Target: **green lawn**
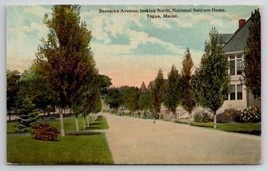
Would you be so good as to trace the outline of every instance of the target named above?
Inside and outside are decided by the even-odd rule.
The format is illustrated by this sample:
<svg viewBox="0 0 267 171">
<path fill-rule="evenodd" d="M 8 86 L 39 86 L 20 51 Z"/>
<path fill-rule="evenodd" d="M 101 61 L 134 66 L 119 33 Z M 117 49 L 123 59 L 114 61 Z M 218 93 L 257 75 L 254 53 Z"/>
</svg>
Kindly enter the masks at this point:
<svg viewBox="0 0 267 171">
<path fill-rule="evenodd" d="M 99 135 L 81 136 L 71 136 L 59 137 L 57 141 L 49 142 L 36 140 L 29 136 L 7 136 L 7 163 L 30 164 L 113 164 L 113 159 L 107 144 L 105 136 L 106 135 L 100 134 Z"/>
<path fill-rule="evenodd" d="M 7 122 L 7 133 L 10 133 L 15 132 L 15 128 L 16 122 Z"/>
<path fill-rule="evenodd" d="M 94 121 L 96 122 L 93 122 L 92 117 L 89 117 L 90 127 L 86 129 L 89 129 L 87 130 L 100 129 L 107 129 L 109 128 L 106 120 L 105 117 L 101 116 L 100 116 Z M 71 132 L 76 131 L 75 118 L 76 117 L 65 117 L 64 120 L 64 126 L 65 132 Z M 46 123 L 60 131 L 60 121 L 57 117 L 56 119 L 44 120 L 40 120 L 40 122 L 45 123 Z M 16 124 L 16 122 L 8 122 L 7 125 L 7 133 L 10 133 L 15 132 L 15 128 L 14 127 Z M 78 121 L 80 130 L 84 129 L 83 128 L 83 119 L 82 117 L 78 117 Z"/>
<path fill-rule="evenodd" d="M 17 134 L 8 134 L 10 133 L 14 133 L 14 128 L 15 122 L 8 122 L 7 125 L 7 163 L 30 164 L 114 164 L 112 156 L 107 143 L 105 135 L 100 133 L 96 134 L 86 135 L 77 135 L 79 136 L 68 135 L 64 137 L 58 137 L 57 141 L 41 141 L 33 139 L 31 136 L 25 136 Z M 108 129 L 108 125 L 106 119 L 100 115 L 94 123 L 92 122 L 92 118 L 90 118 L 90 127 L 87 129 Z M 65 132 L 75 132 L 76 129 L 75 124 L 75 117 L 65 117 L 64 122 Z M 53 119 L 51 120 L 43 120 L 40 122 L 46 123 L 60 130 L 60 123 L 59 119 Z M 79 117 L 79 126 L 82 131 L 83 128 L 83 122 L 82 117 Z"/>
<path fill-rule="evenodd" d="M 219 130 L 231 132 L 243 133 L 248 134 L 257 135 L 261 135 L 261 124 L 259 123 L 241 123 L 234 122 L 230 123 L 217 123 L 217 130 Z M 201 127 L 212 128 L 213 130 L 213 122 L 204 123 L 198 122 L 192 122 L 191 125 L 194 126 Z M 188 122 L 185 120 L 182 120 L 177 122 L 177 123 L 181 123 L 183 124 Z"/>
<path fill-rule="evenodd" d="M 108 129 L 109 127 L 107 122 L 105 118 L 106 117 L 100 116 L 92 123 L 92 121 L 87 129 L 88 130 L 105 129 Z"/>
</svg>

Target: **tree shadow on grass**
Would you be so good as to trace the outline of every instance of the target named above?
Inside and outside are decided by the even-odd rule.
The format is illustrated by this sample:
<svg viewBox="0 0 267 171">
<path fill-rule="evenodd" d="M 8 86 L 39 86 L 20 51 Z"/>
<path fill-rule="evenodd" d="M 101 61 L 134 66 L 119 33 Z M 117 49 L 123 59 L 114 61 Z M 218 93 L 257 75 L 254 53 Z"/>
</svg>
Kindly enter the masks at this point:
<svg viewBox="0 0 267 171">
<path fill-rule="evenodd" d="M 98 122 L 93 122 L 95 123 L 90 123 L 90 127 L 93 126 L 98 126 L 102 123 Z"/>
<path fill-rule="evenodd" d="M 103 133 L 99 132 L 91 131 L 87 130 L 83 130 L 85 131 L 71 132 L 66 133 L 66 135 L 80 136 L 81 135 L 99 135 Z"/>
<path fill-rule="evenodd" d="M 99 123 L 93 123 L 91 124 L 90 125 L 90 126 L 86 128 L 86 130 L 90 130 L 101 129 L 101 124 Z"/>
</svg>

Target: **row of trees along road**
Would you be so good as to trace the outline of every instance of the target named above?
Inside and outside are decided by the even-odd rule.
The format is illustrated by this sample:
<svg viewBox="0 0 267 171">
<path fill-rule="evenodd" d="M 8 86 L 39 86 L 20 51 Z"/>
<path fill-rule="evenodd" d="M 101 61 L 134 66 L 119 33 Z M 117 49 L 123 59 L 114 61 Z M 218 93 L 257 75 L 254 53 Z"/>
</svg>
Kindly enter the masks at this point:
<svg viewBox="0 0 267 171">
<path fill-rule="evenodd" d="M 183 61 L 183 67 L 180 75 L 178 71 L 173 64 L 171 70 L 168 75 L 168 81 L 165 88 L 161 89 L 156 87 L 156 80 L 159 79 L 163 80 L 161 70 L 159 70 L 158 75 L 153 86 L 152 91 L 164 93 L 163 98 L 164 104 L 173 114 L 172 116 L 173 120 L 176 113 L 176 109 L 178 105 L 181 105 L 189 114 L 188 120 L 188 124 L 190 124 L 191 113 L 194 108 L 196 104 L 193 93 L 191 82 L 192 74 L 193 62 L 191 56 L 190 49 L 186 49 L 186 54 Z M 155 105 L 159 109 L 155 112 L 160 111 L 160 109 L 161 105 L 160 103 Z M 157 93 L 152 94 L 152 96 L 155 100 L 155 94 Z"/>
<path fill-rule="evenodd" d="M 57 106 L 61 107 L 60 108 L 61 131 L 60 129 L 61 136 L 65 136 L 63 114 L 63 109 L 69 107 L 74 110 L 75 115 L 81 113 L 84 115 L 87 113 L 92 112 L 94 104 L 87 105 L 89 104 L 93 96 L 93 103 L 97 100 L 97 105 L 99 111 L 100 98 L 99 93 L 99 85 L 97 82 L 97 78 L 98 72 L 95 66 L 95 63 L 93 58 L 93 54 L 90 48 L 91 32 L 88 30 L 85 22 L 80 20 L 79 14 L 80 6 L 74 5 L 54 5 L 52 11 L 52 16 L 51 20 L 46 13 L 44 21 L 49 30 L 46 40 L 42 39 L 36 54 L 36 58 L 35 65 L 37 65 L 44 78 L 48 81 L 52 89 L 55 94 Z"/>
<path fill-rule="evenodd" d="M 181 73 L 181 75 L 173 65 L 168 75 L 168 81 L 166 85 L 161 68 L 158 72 L 157 76 L 153 82 L 152 88 L 144 93 L 140 94 L 138 104 L 139 110 L 149 110 L 157 114 L 161 117 L 160 111 L 162 102 L 175 116 L 177 106 L 180 105 L 189 113 L 188 122 L 190 124 L 191 113 L 196 105 L 197 103 L 213 112 L 214 119 L 214 128 L 216 128 L 216 118 L 217 110 L 223 105 L 225 97 L 228 95 L 229 87 L 228 62 L 218 38 L 218 31 L 213 27 L 209 34 L 209 41 L 205 41 L 204 54 L 201 60 L 200 66 L 198 67 L 193 75 L 192 74 L 193 63 L 189 49 L 186 52 Z M 261 35 L 260 30 L 260 14 L 258 9 L 252 15 L 252 24 L 250 28 L 248 41 L 245 49 L 244 68 L 243 76 L 244 78 L 244 83 L 254 96 L 255 97 L 260 99 L 261 95 L 261 46 L 260 39 Z M 114 88 L 108 93 L 111 93 L 107 97 L 106 102 L 112 107 L 117 108 L 122 104 L 124 99 L 119 89 Z"/>
<path fill-rule="evenodd" d="M 218 31 L 213 28 L 210 33 L 210 40 L 205 43 L 205 53 L 202 58 L 200 66 L 196 71 L 194 75 L 192 75 L 193 62 L 191 56 L 190 50 L 187 49 L 183 62 L 183 67 L 180 75 L 174 65 L 168 75 L 168 82 L 164 80 L 162 71 L 160 68 L 155 79 L 152 83 L 152 88 L 143 93 L 139 93 L 137 88 L 124 86 L 124 87 L 109 89 L 105 99 L 105 102 L 112 108 L 117 109 L 121 106 L 127 107 L 132 112 L 139 110 L 145 111 L 149 110 L 160 117 L 158 118 L 161 119 L 161 113 L 160 113 L 162 102 L 173 114 L 173 119 L 176 114 L 176 106 L 180 105 L 189 113 L 188 122 L 190 125 L 191 114 L 197 102 L 202 106 L 213 111 L 214 117 L 214 126 L 216 129 L 216 111 L 220 108 L 223 103 L 224 97 L 228 92 L 229 77 L 228 76 L 228 64 L 227 59 L 224 55 L 221 45 L 218 44 Z"/>
</svg>

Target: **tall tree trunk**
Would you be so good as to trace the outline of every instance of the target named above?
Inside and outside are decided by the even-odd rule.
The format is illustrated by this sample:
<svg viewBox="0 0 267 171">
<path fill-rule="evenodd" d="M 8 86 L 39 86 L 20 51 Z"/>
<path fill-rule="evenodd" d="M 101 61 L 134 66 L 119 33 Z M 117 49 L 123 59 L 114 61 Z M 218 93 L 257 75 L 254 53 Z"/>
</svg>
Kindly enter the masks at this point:
<svg viewBox="0 0 267 171">
<path fill-rule="evenodd" d="M 79 131 L 78 116 L 79 115 L 75 115 L 76 128 L 76 131 Z"/>
<path fill-rule="evenodd" d="M 87 124 L 86 124 L 88 128 L 90 126 L 89 115 L 85 116 L 87 117 Z"/>
<path fill-rule="evenodd" d="M 217 126 L 216 113 L 216 112 L 215 110 L 213 116 L 214 114 L 214 126 L 213 126 L 216 130 Z"/>
<path fill-rule="evenodd" d="M 63 109 L 61 108 L 59 109 L 60 119 L 60 124 L 61 128 L 60 130 L 60 134 L 63 138 L 65 136 L 64 125 L 63 111 Z"/>
<path fill-rule="evenodd" d="M 191 123 L 191 113 L 190 111 L 188 118 L 188 125 L 192 124 Z"/>
<path fill-rule="evenodd" d="M 95 122 L 96 118 L 96 113 L 91 114 L 93 115 L 93 122 Z"/>
<path fill-rule="evenodd" d="M 84 130 L 86 129 L 86 116 L 83 116 L 83 120 Z"/>
</svg>

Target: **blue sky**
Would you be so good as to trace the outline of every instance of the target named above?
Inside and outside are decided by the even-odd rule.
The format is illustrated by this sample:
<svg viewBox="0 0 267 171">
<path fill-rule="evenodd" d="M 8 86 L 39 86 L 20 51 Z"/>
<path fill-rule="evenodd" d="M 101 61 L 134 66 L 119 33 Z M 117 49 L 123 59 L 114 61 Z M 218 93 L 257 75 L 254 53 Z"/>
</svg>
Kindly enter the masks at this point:
<svg viewBox="0 0 267 171">
<path fill-rule="evenodd" d="M 249 19 L 251 12 L 259 6 L 180 6 L 151 6 L 83 6 L 82 5 L 80 13 L 81 19 L 85 21 L 92 32 L 92 36 L 91 47 L 93 52 L 97 67 L 100 73 L 110 76 L 115 86 L 126 85 L 140 86 L 143 80 L 147 85 L 150 80 L 154 79 L 159 68 L 163 70 L 165 78 L 170 70 L 171 66 L 175 65 L 180 72 L 182 62 L 186 48 L 190 48 L 192 56 L 195 66 L 198 66 L 200 60 L 203 53 L 204 43 L 208 38 L 209 32 L 213 26 L 221 33 L 232 33 L 236 31 L 239 19 Z M 7 6 L 6 10 L 7 62 L 7 69 L 23 71 L 31 65 L 41 38 L 46 38 L 48 30 L 43 23 L 43 16 L 47 13 L 51 18 L 51 10 L 52 6 Z M 214 7 L 225 9 L 226 12 L 191 12 L 187 13 L 183 12 L 177 14 L 179 18 L 165 19 L 148 19 L 144 13 L 135 13 L 113 14 L 99 13 L 99 9 L 149 9 L 196 8 L 209 9 Z"/>
</svg>

